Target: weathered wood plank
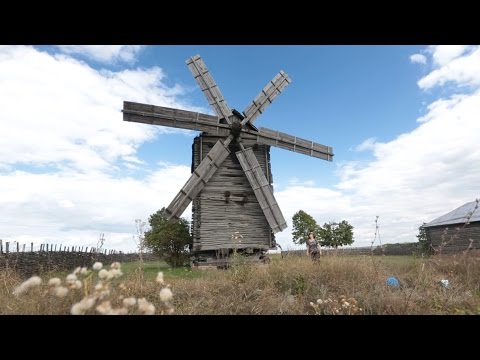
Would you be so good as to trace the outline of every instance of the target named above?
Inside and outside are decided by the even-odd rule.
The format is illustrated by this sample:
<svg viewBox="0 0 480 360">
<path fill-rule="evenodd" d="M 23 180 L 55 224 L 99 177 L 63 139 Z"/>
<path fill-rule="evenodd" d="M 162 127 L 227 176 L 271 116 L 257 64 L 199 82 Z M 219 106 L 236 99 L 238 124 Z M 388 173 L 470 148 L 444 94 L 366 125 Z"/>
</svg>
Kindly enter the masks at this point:
<svg viewBox="0 0 480 360">
<path fill-rule="evenodd" d="M 263 172 L 260 165 L 255 156 L 252 149 L 249 148 L 242 151 L 236 152 L 239 162 L 243 169 L 264 214 L 271 228 L 274 233 L 281 231 L 287 227 L 286 221 L 285 220 L 274 197 L 272 189 Z"/>
<path fill-rule="evenodd" d="M 219 168 L 230 152 L 228 146 L 231 140 L 230 136 L 225 143 L 219 140 L 194 172 L 192 174 L 180 191 L 167 208 L 167 212 L 169 213 L 169 220 L 173 221 L 179 218 L 190 203 L 204 187 L 205 185 L 218 168 Z"/>
<path fill-rule="evenodd" d="M 427 227 L 426 229 L 428 238 L 435 250 L 444 253 L 448 253 L 464 251 L 470 248 L 475 249 L 480 249 L 480 222 L 474 222 L 463 227 L 464 224 L 453 224 L 446 226 Z"/>
<path fill-rule="evenodd" d="M 327 146 L 304 139 L 303 139 L 284 133 L 265 128 L 259 128 L 258 133 L 253 130 L 246 129 L 243 131 L 252 134 L 256 134 L 258 143 L 279 147 L 291 151 L 300 153 L 329 161 L 332 161 L 334 155 L 332 147 Z"/>
<path fill-rule="evenodd" d="M 271 248 L 272 240 L 272 233 L 270 227 L 250 185 L 235 155 L 231 153 L 195 199 L 192 206 L 192 230 L 194 237 L 193 251 L 211 251 L 229 247 L 265 249 Z M 200 152 L 207 153 L 218 138 L 211 136 L 204 135 L 195 139 L 193 159 L 194 166 L 198 166 Z M 255 146 L 254 151 L 258 158 L 262 158 L 262 167 L 267 172 L 266 145 Z M 232 242 L 231 235 L 237 231 L 242 235 L 241 242 Z M 244 201 L 225 201 L 225 191 L 230 191 L 230 198 L 235 200 L 244 199 Z M 238 151 L 239 147 L 232 144 L 230 148 L 231 152 Z"/>
<path fill-rule="evenodd" d="M 260 93 L 246 109 L 244 112 L 246 118 L 245 122 L 248 121 L 253 124 L 257 117 L 264 112 L 264 111 L 274 100 L 283 90 L 291 81 L 286 73 L 280 71 L 262 90 Z"/>
<path fill-rule="evenodd" d="M 143 104 L 124 101 L 123 118 L 124 121 L 143 123 L 153 125 L 157 125 L 170 127 L 208 132 L 213 135 L 224 136 L 229 136 L 230 130 L 227 125 L 218 123 L 218 117 L 195 112 L 164 107 Z"/>
<path fill-rule="evenodd" d="M 218 86 L 214 80 L 213 77 L 207 68 L 203 60 L 199 55 L 195 55 L 186 61 L 187 65 L 195 79 L 206 96 L 210 104 L 219 118 L 225 118 L 229 124 L 231 121 L 229 118 L 232 114 L 231 110 L 227 103 Z"/>
</svg>

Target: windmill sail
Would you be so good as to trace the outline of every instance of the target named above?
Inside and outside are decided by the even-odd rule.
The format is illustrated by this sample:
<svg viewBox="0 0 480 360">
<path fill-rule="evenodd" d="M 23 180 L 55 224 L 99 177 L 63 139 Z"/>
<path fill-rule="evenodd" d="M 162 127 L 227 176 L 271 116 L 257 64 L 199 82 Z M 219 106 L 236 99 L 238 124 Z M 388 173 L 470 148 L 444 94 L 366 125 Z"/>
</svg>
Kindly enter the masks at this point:
<svg viewBox="0 0 480 360">
<path fill-rule="evenodd" d="M 204 62 L 198 54 L 186 61 L 187 65 L 201 89 L 207 98 L 209 103 L 212 107 L 219 118 L 224 118 L 229 123 L 231 123 L 229 117 L 233 115 L 226 101 L 219 88 L 206 66 Z"/>
<path fill-rule="evenodd" d="M 207 182 L 221 165 L 230 152 L 228 146 L 232 138 L 230 136 L 225 142 L 218 140 L 214 147 L 210 151 L 197 168 L 193 172 L 188 180 L 167 208 L 168 218 L 169 221 L 173 221 L 178 220 L 189 204 L 198 194 L 204 187 Z"/>
<path fill-rule="evenodd" d="M 291 83 L 291 79 L 288 76 L 284 71 L 280 71 L 264 88 L 256 98 L 252 102 L 246 109 L 244 112 L 246 118 L 244 119 L 243 123 L 246 123 L 248 121 L 253 124 L 253 123 L 258 116 L 261 115 L 268 105 L 272 103 L 275 98 Z"/>
<path fill-rule="evenodd" d="M 275 198 L 272 189 L 261 168 L 252 149 L 249 148 L 236 152 L 236 155 L 241 165 L 259 203 L 261 208 L 264 213 L 267 220 L 274 233 L 280 232 L 287 227 L 286 222 Z"/>
</svg>

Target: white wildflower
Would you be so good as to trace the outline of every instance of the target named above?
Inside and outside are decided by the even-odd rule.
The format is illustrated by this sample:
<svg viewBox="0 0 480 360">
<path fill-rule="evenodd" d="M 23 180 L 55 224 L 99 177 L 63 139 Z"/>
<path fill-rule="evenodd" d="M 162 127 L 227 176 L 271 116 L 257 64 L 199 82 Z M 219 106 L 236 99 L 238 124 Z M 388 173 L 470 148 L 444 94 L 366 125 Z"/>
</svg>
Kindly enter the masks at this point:
<svg viewBox="0 0 480 360">
<path fill-rule="evenodd" d="M 156 282 L 162 285 L 164 284 L 164 276 L 163 272 L 158 272 L 156 280 Z"/>
<path fill-rule="evenodd" d="M 73 305 L 70 312 L 73 315 L 81 315 L 85 314 L 85 311 L 83 309 L 83 305 L 79 303 L 77 303 Z"/>
<path fill-rule="evenodd" d="M 100 279 L 107 279 L 109 275 L 109 271 L 105 269 L 103 269 L 99 271 L 98 275 Z"/>
<path fill-rule="evenodd" d="M 33 276 L 21 284 L 13 290 L 13 294 L 18 296 L 19 295 L 20 295 L 32 287 L 39 286 L 42 282 L 41 278 L 37 276 Z"/>
<path fill-rule="evenodd" d="M 77 278 L 76 274 L 72 273 L 73 274 L 69 274 L 66 278 L 67 283 L 74 283 L 77 279 Z"/>
<path fill-rule="evenodd" d="M 22 284 L 18 286 L 13 290 L 13 294 L 17 296 L 21 295 L 23 293 L 28 290 L 28 287 L 23 285 L 24 284 Z"/>
<path fill-rule="evenodd" d="M 56 278 L 53 278 L 49 279 L 48 284 L 48 285 L 52 286 L 56 286 L 54 287 L 61 285 L 61 280 L 62 279 L 54 277 Z"/>
<path fill-rule="evenodd" d="M 96 284 L 94 288 L 97 292 L 98 291 L 102 290 L 104 286 L 103 284 L 99 282 L 99 283 Z"/>
<path fill-rule="evenodd" d="M 170 315 L 174 313 L 174 309 L 175 308 L 171 307 L 167 309 L 167 314 Z"/>
<path fill-rule="evenodd" d="M 111 315 L 127 315 L 128 313 L 128 309 L 123 307 L 121 308 L 112 309 L 108 314 Z"/>
<path fill-rule="evenodd" d="M 37 276 L 34 276 L 27 280 L 28 283 L 29 281 L 29 286 L 38 286 L 42 283 L 42 279 L 41 278 Z"/>
<path fill-rule="evenodd" d="M 173 297 L 173 295 L 172 291 L 168 288 L 162 288 L 159 293 L 160 299 L 162 302 L 166 302 L 170 301 Z"/>
<path fill-rule="evenodd" d="M 73 288 L 80 289 L 82 288 L 82 282 L 80 280 L 76 280 L 74 284 L 76 286 Z"/>
<path fill-rule="evenodd" d="M 317 299 L 316 303 L 317 301 L 317 304 L 323 304 L 323 303 L 322 299 Z"/>
<path fill-rule="evenodd" d="M 120 269 L 116 268 L 112 268 L 114 269 L 109 270 L 109 279 L 112 278 L 117 278 L 123 275 L 123 273 Z"/>
<path fill-rule="evenodd" d="M 103 315 L 110 314 L 110 313 L 112 310 L 111 304 L 110 301 L 103 301 L 101 304 L 96 307 L 96 311 L 101 314 Z"/>
<path fill-rule="evenodd" d="M 111 264 L 111 268 L 114 269 L 119 269 L 121 268 L 121 264 L 118 262 L 114 262 Z"/>
<path fill-rule="evenodd" d="M 138 299 L 138 309 L 141 314 L 148 315 L 153 315 L 155 312 L 155 308 L 153 304 L 149 302 L 144 298 L 140 298 L 142 299 Z"/>
<path fill-rule="evenodd" d="M 77 267 L 73 272 L 74 275 L 75 273 L 75 275 L 79 273 L 81 271 L 81 267 Z"/>
<path fill-rule="evenodd" d="M 131 306 L 133 306 L 135 305 L 137 301 L 136 298 L 132 297 L 127 298 L 123 299 L 123 306 L 127 307 L 127 308 Z"/>
<path fill-rule="evenodd" d="M 79 302 L 73 305 L 71 309 L 71 314 L 74 315 L 81 315 L 85 314 L 85 312 L 92 308 L 96 301 L 92 298 L 84 298 Z"/>
<path fill-rule="evenodd" d="M 92 270 L 97 270 L 97 271 L 102 269 L 103 265 L 101 262 L 95 262 L 92 267 L 94 269 Z"/>
<path fill-rule="evenodd" d="M 57 297 L 62 298 L 66 296 L 68 292 L 68 288 L 61 286 L 59 286 L 54 289 L 54 293 Z"/>
<path fill-rule="evenodd" d="M 88 273 L 88 268 L 86 267 L 82 267 L 80 271 L 80 274 L 85 275 L 89 274 Z"/>
<path fill-rule="evenodd" d="M 98 298 L 101 300 L 109 296 L 110 294 L 110 290 L 107 288 L 105 288 L 97 294 Z"/>
</svg>

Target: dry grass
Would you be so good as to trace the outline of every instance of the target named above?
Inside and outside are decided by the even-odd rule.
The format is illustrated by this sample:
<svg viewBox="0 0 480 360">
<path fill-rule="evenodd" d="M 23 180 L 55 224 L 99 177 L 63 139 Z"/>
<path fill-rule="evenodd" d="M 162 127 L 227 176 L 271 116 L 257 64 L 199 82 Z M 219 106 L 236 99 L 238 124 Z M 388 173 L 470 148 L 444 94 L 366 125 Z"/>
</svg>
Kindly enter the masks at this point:
<svg viewBox="0 0 480 360">
<path fill-rule="evenodd" d="M 443 256 L 427 259 L 407 257 L 333 256 L 323 257 L 319 263 L 313 263 L 306 257 L 277 258 L 268 267 L 237 263 L 230 270 L 193 270 L 203 273 L 197 277 L 182 278 L 165 276 L 166 282 L 171 284 L 175 314 L 480 314 L 480 256 L 469 253 L 452 256 Z M 20 281 L 14 274 L 4 271 L 0 276 L 0 314 L 69 314 L 72 304 L 81 300 L 84 295 L 71 290 L 65 298 L 50 296 L 46 285 L 31 289 L 25 296 L 16 296 L 11 293 Z M 139 270 L 133 270 L 120 279 L 113 280 L 124 284 L 123 289 L 112 286 L 111 298 L 126 297 L 144 297 L 157 308 L 161 308 L 158 284 L 144 276 Z M 386 278 L 396 276 L 402 286 L 398 289 L 388 288 Z M 441 279 L 448 279 L 451 287 L 447 289 L 438 284 Z"/>
</svg>

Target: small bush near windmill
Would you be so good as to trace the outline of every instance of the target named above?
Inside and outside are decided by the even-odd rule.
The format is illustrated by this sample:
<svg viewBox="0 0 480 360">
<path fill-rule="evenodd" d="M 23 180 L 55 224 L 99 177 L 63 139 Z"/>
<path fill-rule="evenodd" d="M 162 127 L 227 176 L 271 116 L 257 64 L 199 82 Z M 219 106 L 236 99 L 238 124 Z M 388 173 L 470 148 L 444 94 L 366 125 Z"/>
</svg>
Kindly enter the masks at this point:
<svg viewBox="0 0 480 360">
<path fill-rule="evenodd" d="M 189 264 L 189 248 L 192 244 L 192 238 L 190 234 L 190 226 L 188 220 L 181 218 L 175 223 L 169 223 L 167 220 L 168 216 L 165 207 L 150 216 L 149 221 L 151 229 L 145 233 L 145 247 L 149 249 L 156 255 L 160 257 L 173 267 L 181 267 Z"/>
</svg>

